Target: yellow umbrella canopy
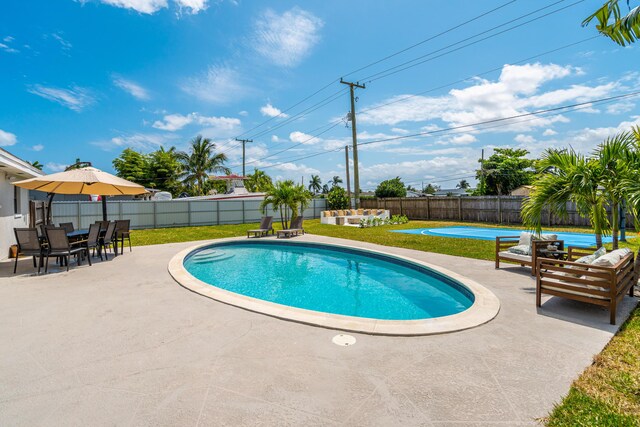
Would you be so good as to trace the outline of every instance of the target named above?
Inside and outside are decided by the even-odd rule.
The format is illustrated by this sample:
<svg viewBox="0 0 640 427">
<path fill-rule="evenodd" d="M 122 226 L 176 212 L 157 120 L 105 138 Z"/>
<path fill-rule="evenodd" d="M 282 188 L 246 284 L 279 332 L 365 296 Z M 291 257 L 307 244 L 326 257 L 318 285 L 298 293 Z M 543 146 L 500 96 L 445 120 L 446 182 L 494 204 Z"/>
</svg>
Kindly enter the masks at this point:
<svg viewBox="0 0 640 427">
<path fill-rule="evenodd" d="M 109 196 L 122 195 L 138 195 L 147 192 L 143 186 L 102 171 L 93 167 L 84 167 L 20 181 L 13 183 L 18 187 L 46 192 L 52 194 L 80 194 Z"/>
</svg>

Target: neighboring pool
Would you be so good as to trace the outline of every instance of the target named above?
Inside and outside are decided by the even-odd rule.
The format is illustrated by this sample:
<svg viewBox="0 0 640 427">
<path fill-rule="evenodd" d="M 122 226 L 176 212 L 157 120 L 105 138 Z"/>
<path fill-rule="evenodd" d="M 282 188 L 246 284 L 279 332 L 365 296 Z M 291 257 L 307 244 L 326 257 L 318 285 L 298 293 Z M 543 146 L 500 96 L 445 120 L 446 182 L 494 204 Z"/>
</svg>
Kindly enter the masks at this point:
<svg viewBox="0 0 640 427">
<path fill-rule="evenodd" d="M 452 277 L 424 263 L 397 256 L 343 246 L 303 242 L 283 242 L 265 239 L 261 241 L 249 240 L 226 241 L 183 251 L 171 261 L 169 270 L 179 283 L 191 290 L 227 303 L 278 317 L 324 326 L 371 333 L 413 335 L 445 332 L 473 327 L 491 320 L 498 312 L 499 302 L 488 290 L 461 276 Z"/>
<path fill-rule="evenodd" d="M 392 232 L 411 234 L 417 234 L 446 237 L 475 239 L 486 240 L 495 240 L 496 237 L 503 236 L 517 235 L 526 230 L 522 230 L 502 228 L 476 227 L 466 226 L 457 226 L 455 227 L 429 228 L 398 230 L 392 230 Z M 557 235 L 559 240 L 564 240 L 565 246 L 571 246 L 586 247 L 595 246 L 595 238 L 594 234 L 561 232 L 549 231 L 548 233 Z M 611 237 L 603 238 L 604 243 L 611 242 Z"/>
</svg>

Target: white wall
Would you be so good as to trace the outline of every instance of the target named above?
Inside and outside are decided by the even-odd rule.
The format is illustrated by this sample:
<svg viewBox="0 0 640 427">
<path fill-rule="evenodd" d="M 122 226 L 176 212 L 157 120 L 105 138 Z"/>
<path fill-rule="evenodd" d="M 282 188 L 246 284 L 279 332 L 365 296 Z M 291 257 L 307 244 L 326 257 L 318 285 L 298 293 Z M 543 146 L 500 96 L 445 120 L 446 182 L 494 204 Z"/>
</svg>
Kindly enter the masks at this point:
<svg viewBox="0 0 640 427">
<path fill-rule="evenodd" d="M 28 200 L 29 194 L 28 190 L 20 189 L 20 214 L 14 216 L 14 187 L 10 182 L 6 173 L 0 171 L 0 260 L 8 258 L 9 252 L 9 247 L 15 243 L 14 227 L 28 227 L 28 214 L 29 202 Z"/>
</svg>

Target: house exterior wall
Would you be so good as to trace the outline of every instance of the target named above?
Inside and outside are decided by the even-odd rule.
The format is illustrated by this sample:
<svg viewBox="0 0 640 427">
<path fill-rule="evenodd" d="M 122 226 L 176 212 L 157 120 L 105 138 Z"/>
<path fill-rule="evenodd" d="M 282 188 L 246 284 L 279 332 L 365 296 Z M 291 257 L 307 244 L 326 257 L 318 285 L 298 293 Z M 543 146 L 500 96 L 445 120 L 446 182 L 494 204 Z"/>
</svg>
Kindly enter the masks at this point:
<svg viewBox="0 0 640 427">
<path fill-rule="evenodd" d="M 29 221 L 29 191 L 24 189 L 19 189 L 19 195 L 20 201 L 18 214 L 14 214 L 14 187 L 11 183 L 8 175 L 4 172 L 0 172 L 0 260 L 8 258 L 10 246 L 16 243 L 13 229 L 17 227 L 28 227 Z"/>
</svg>

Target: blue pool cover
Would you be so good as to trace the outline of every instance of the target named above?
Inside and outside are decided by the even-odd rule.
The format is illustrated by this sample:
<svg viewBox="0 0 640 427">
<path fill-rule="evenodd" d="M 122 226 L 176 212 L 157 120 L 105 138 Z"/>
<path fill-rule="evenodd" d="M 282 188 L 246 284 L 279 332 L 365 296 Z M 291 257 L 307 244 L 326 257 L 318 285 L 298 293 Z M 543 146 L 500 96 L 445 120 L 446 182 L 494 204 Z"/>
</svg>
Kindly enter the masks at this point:
<svg viewBox="0 0 640 427">
<path fill-rule="evenodd" d="M 464 226 L 457 226 L 455 227 L 429 228 L 398 230 L 392 230 L 392 232 L 411 234 L 418 234 L 434 236 L 486 240 L 494 240 L 499 236 L 512 236 L 519 235 L 524 230 L 501 228 L 478 227 Z M 546 232 L 543 233 L 556 234 L 560 240 L 564 240 L 566 246 L 571 246 L 586 247 L 595 246 L 595 234 L 560 232 Z M 604 243 L 611 242 L 611 237 L 603 238 Z"/>
</svg>

